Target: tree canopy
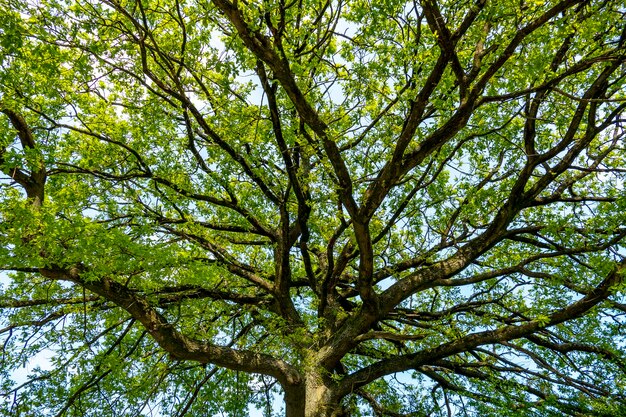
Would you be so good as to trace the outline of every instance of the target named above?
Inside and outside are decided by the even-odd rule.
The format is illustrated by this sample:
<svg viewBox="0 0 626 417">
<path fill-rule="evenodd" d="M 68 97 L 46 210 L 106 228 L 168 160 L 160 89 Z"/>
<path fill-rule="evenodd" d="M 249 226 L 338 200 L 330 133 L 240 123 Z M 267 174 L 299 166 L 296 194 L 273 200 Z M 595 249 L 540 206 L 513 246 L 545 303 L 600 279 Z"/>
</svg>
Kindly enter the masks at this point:
<svg viewBox="0 0 626 417">
<path fill-rule="evenodd" d="M 626 409 L 625 189 L 626 4 L 619 0 L 80 0 L 0 0 L 0 268 L 5 272 L 0 293 L 0 414 L 20 416 L 182 416 L 245 415 L 251 403 L 267 415 L 307 416 L 620 416 Z M 46 358 L 25 377 L 16 377 L 33 358 Z"/>
</svg>

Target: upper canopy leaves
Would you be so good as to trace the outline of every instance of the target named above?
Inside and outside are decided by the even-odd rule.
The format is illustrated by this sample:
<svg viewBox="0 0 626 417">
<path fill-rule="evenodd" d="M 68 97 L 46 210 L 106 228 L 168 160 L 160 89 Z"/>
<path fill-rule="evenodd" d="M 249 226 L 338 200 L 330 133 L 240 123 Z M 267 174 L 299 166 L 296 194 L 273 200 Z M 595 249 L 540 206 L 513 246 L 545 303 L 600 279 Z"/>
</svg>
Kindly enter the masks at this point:
<svg viewBox="0 0 626 417">
<path fill-rule="evenodd" d="M 0 267 L 12 274 L 0 294 L 4 412 L 67 415 L 138 415 L 152 410 L 169 415 L 208 415 L 247 409 L 246 402 L 268 405 L 275 380 L 285 392 L 288 415 L 311 386 L 323 386 L 326 409 L 337 403 L 356 416 L 368 406 L 378 415 L 445 415 L 462 410 L 479 415 L 510 413 L 551 415 L 612 414 L 624 406 L 623 297 L 625 211 L 624 186 L 625 30 L 624 5 L 617 1 L 383 1 L 49 1 L 1 1 L 0 32 L 0 170 Z M 10 380 L 35 354 L 51 358 L 16 384 Z"/>
</svg>

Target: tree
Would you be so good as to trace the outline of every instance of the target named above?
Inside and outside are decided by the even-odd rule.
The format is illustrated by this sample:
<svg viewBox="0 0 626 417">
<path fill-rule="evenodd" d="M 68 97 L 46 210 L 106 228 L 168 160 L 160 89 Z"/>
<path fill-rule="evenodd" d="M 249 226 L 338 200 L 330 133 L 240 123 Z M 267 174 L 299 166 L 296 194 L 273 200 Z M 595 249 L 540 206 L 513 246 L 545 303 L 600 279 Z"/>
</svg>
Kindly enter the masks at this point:
<svg viewBox="0 0 626 417">
<path fill-rule="evenodd" d="M 623 415 L 626 404 L 624 245 L 626 217 L 624 128 L 626 61 L 626 7 L 618 0 L 457 1 L 179 0 L 2 0 L 0 19 L 0 152 L 1 182 L 0 266 L 10 278 L 0 293 L 2 414 L 9 415 L 105 416 L 245 414 L 251 403 L 270 415 L 273 399 L 281 392 L 286 416 Z M 50 358 L 21 382 L 13 382 L 14 375 L 34 356 Z"/>
</svg>

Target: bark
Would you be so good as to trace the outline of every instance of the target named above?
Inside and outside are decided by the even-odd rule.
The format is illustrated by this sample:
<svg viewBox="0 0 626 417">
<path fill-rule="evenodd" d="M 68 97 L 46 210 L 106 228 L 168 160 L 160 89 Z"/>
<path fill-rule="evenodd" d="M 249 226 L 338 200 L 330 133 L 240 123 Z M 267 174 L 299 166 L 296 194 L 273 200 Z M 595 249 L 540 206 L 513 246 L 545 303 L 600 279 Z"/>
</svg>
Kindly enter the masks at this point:
<svg viewBox="0 0 626 417">
<path fill-rule="evenodd" d="M 321 375 L 315 372 L 309 372 L 304 377 L 303 383 L 285 391 L 285 395 L 286 417 L 337 417 L 346 415 L 340 403 L 340 398 L 334 394 L 332 387 L 332 381 L 324 381 Z"/>
<path fill-rule="evenodd" d="M 43 161 L 39 161 L 34 169 L 30 172 L 24 170 L 20 167 L 5 168 L 4 173 L 10 177 L 23 187 L 29 199 L 32 203 L 33 207 L 39 208 L 43 204 L 44 198 L 44 188 L 47 177 L 47 172 L 45 167 Z M 34 136 L 30 127 L 22 115 L 10 109 L 6 108 L 2 102 L 0 102 L 0 112 L 8 116 L 11 124 L 16 131 L 22 147 L 25 152 L 28 149 L 33 150 L 37 148 Z M 4 165 L 4 154 L 7 150 L 0 147 L 0 165 Z"/>
<path fill-rule="evenodd" d="M 260 373 L 274 377 L 284 386 L 294 386 L 300 384 L 301 376 L 291 365 L 284 361 L 266 354 L 245 350 L 234 349 L 195 339 L 180 332 L 159 313 L 147 300 L 116 281 L 106 278 L 88 281 L 84 280 L 81 275 L 82 271 L 79 266 L 66 269 L 38 269 L 41 275 L 52 280 L 60 280 L 73 282 L 102 297 L 113 302 L 125 310 L 136 320 L 141 323 L 156 342 L 175 359 L 195 361 L 202 363 L 210 363 L 230 369 L 246 372 Z"/>
</svg>

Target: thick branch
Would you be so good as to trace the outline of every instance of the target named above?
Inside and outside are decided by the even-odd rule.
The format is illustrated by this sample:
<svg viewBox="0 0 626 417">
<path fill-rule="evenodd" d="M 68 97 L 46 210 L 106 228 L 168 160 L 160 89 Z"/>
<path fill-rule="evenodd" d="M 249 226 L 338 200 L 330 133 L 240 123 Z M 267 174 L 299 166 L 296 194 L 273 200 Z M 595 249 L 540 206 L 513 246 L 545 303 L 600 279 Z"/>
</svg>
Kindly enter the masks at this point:
<svg viewBox="0 0 626 417">
<path fill-rule="evenodd" d="M 134 293 L 121 284 L 108 278 L 102 278 L 95 280 L 84 280 L 81 276 L 82 271 L 77 267 L 66 269 L 40 269 L 40 273 L 45 277 L 50 279 L 71 281 L 113 302 L 128 312 L 131 316 L 142 324 L 154 339 L 162 348 L 176 359 L 197 361 L 203 363 L 210 363 L 232 369 L 246 372 L 266 374 L 274 377 L 285 386 L 300 384 L 300 375 L 296 370 L 284 361 L 267 355 L 245 350 L 237 350 L 190 338 L 177 330 L 143 298 Z"/>
<path fill-rule="evenodd" d="M 33 201 L 34 206 L 38 207 L 43 204 L 44 196 L 44 188 L 47 176 L 46 169 L 42 161 L 37 161 L 35 167 L 29 175 L 16 167 L 3 171 L 9 176 L 19 183 L 25 190 L 29 199 Z M 0 112 L 6 114 L 17 133 L 23 149 L 36 149 L 37 145 L 31 129 L 22 115 L 10 109 L 6 108 L 2 102 L 0 102 Z M 0 148 L 0 166 L 4 163 L 3 155 L 6 149 Z"/>
<path fill-rule="evenodd" d="M 529 336 L 542 329 L 581 317 L 591 309 L 606 299 L 612 292 L 615 286 L 623 281 L 626 268 L 626 260 L 615 267 L 601 283 L 584 297 L 565 308 L 557 311 L 549 315 L 546 320 L 533 320 L 521 325 L 508 325 L 495 330 L 473 333 L 434 348 L 411 354 L 399 356 L 391 359 L 381 361 L 357 371 L 344 379 L 341 383 L 340 394 L 344 395 L 383 376 L 407 370 L 463 352 L 469 351 L 477 346 L 502 342 Z"/>
</svg>

